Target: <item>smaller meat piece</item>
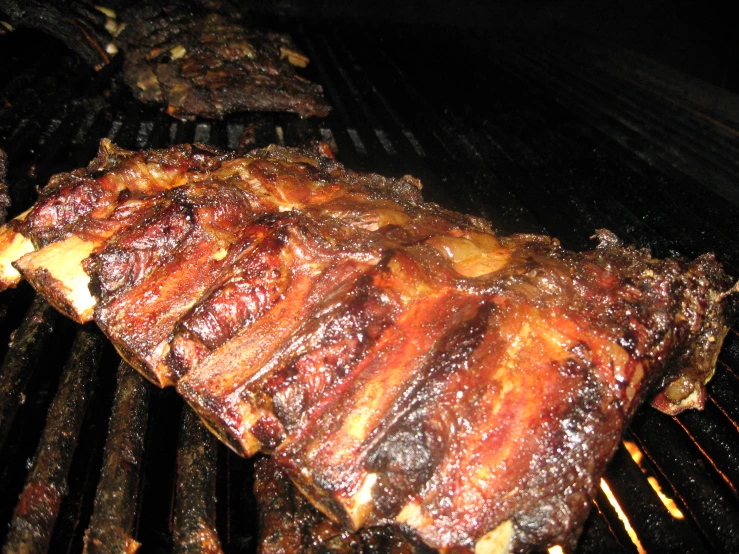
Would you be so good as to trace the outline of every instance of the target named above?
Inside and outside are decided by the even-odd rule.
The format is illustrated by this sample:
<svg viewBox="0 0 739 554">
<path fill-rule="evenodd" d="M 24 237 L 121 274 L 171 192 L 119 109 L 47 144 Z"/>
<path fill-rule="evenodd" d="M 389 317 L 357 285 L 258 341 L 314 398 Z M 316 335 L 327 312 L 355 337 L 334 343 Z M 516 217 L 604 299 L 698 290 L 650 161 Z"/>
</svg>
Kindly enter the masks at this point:
<svg viewBox="0 0 739 554">
<path fill-rule="evenodd" d="M 7 216 L 7 211 L 11 203 L 6 182 L 5 182 L 7 174 L 7 154 L 0 148 L 0 223 L 4 222 Z"/>
<path fill-rule="evenodd" d="M 284 554 L 300 552 L 306 554 L 430 554 L 434 551 L 396 526 L 383 526 L 364 529 L 354 533 L 349 532 L 330 520 L 313 507 L 307 499 L 297 490 L 288 477 L 271 458 L 262 458 L 255 463 L 255 475 L 254 492 L 257 500 L 259 513 L 259 535 L 258 554 Z"/>
<path fill-rule="evenodd" d="M 203 118 L 220 119 L 229 114 L 244 111 L 265 111 L 294 112 L 303 117 L 328 115 L 330 108 L 323 95 L 322 88 L 298 75 L 294 67 L 305 67 L 309 60 L 301 54 L 287 35 L 249 28 L 237 13 L 208 12 L 187 6 L 170 5 L 165 7 L 139 6 L 124 13 L 121 18 L 127 25 L 116 40 L 125 53 L 124 80 L 131 88 L 136 98 L 144 103 L 164 105 L 170 115 L 183 119 Z"/>
<path fill-rule="evenodd" d="M 62 41 L 86 62 L 97 70 L 108 64 L 117 50 L 112 41 L 109 33 L 110 23 L 115 21 L 115 12 L 109 9 L 101 8 L 83 0 L 67 0 L 52 2 L 32 0 L 1 0 L 0 5 L 0 14 L 12 28 L 26 28 L 35 29 L 48 34 Z"/>
</svg>

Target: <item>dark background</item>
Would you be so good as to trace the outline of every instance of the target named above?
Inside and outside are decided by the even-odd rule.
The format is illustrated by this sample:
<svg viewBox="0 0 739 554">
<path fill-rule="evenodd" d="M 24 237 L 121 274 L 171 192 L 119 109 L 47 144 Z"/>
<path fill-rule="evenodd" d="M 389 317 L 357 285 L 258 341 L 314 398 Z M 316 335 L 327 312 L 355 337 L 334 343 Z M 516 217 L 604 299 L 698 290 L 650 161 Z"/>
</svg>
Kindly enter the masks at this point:
<svg viewBox="0 0 739 554">
<path fill-rule="evenodd" d="M 731 2 L 703 2 L 695 0 L 629 0 L 617 1 L 595 0 L 526 0 L 518 2 L 511 0 L 486 1 L 482 0 L 373 0 L 317 0 L 308 2 L 299 0 L 248 0 L 244 3 L 252 12 L 322 18 L 363 18 L 368 20 L 483 28 L 490 31 L 491 39 L 500 34 L 543 32 L 554 26 L 568 26 L 604 41 L 648 56 L 675 69 L 700 78 L 716 86 L 739 92 L 739 40 L 737 36 L 737 21 L 731 14 Z"/>
</svg>

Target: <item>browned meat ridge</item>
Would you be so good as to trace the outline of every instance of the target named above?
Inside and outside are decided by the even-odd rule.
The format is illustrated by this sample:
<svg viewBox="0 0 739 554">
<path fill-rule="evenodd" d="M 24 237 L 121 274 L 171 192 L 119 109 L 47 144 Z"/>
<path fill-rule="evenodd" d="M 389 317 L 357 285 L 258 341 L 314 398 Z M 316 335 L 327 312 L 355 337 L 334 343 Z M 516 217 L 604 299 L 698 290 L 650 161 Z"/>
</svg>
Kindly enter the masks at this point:
<svg viewBox="0 0 739 554">
<path fill-rule="evenodd" d="M 241 456 L 267 452 L 315 507 L 347 530 L 395 524 L 441 552 L 521 552 L 554 544 L 573 545 L 585 520 L 600 477 L 635 409 L 651 392 L 662 390 L 655 404 L 669 413 L 700 406 L 735 305 L 732 283 L 710 253 L 693 261 L 653 259 L 647 251 L 624 246 L 609 231 L 597 231 L 598 247 L 584 254 L 564 250 L 553 237 L 526 235 L 497 237 L 486 222 L 423 202 L 415 178 L 392 179 L 349 171 L 331 158 L 306 151 L 271 146 L 239 157 L 200 145 L 183 145 L 164 150 L 128 152 L 104 140 L 98 157 L 87 168 L 54 176 L 31 209 L 0 229 L 0 280 L 11 287 L 23 277 L 60 310 L 78 321 L 95 320 L 129 363 L 158 386 L 175 385 L 212 431 Z"/>
</svg>

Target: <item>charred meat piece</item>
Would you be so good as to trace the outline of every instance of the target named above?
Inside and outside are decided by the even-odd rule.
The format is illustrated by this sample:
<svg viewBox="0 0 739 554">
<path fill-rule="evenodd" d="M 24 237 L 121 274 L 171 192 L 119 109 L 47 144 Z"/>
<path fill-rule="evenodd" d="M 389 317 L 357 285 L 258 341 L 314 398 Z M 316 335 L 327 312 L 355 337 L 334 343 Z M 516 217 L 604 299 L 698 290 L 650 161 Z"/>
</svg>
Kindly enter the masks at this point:
<svg viewBox="0 0 739 554">
<path fill-rule="evenodd" d="M 284 554 L 300 552 L 306 554 L 432 554 L 432 550 L 411 534 L 404 533 L 398 526 L 385 526 L 368 528 L 352 533 L 333 522 L 314 508 L 306 498 L 297 490 L 288 477 L 271 458 L 262 458 L 255 463 L 254 490 L 258 505 L 260 534 L 258 549 L 259 554 Z"/>
<path fill-rule="evenodd" d="M 229 114 L 242 111 L 281 111 L 298 113 L 301 117 L 328 115 L 330 109 L 320 87 L 297 74 L 295 67 L 305 67 L 309 60 L 300 52 L 287 35 L 259 30 L 233 12 L 227 14 L 212 12 L 174 3 L 163 7 L 156 5 L 138 6 L 121 14 L 127 26 L 116 39 L 125 54 L 124 79 L 131 88 L 136 98 L 145 103 L 163 105 L 170 115 L 183 119 L 198 117 L 220 119 Z"/>
<path fill-rule="evenodd" d="M 30 28 L 44 32 L 64 42 L 70 49 L 78 54 L 87 63 L 98 70 L 107 64 L 118 49 L 113 45 L 109 32 L 110 22 L 115 22 L 115 11 L 95 6 L 93 2 L 82 0 L 65 0 L 54 2 L 47 2 L 35 0 L 1 0 L 0 5 L 0 19 L 4 19 L 10 28 Z"/>
<path fill-rule="evenodd" d="M 239 157 L 194 146 L 147 152 L 126 152 L 104 143 L 99 158 L 87 169 L 54 178 L 34 208 L 0 228 L 0 267 L 18 268 L 56 306 L 78 306 L 73 299 L 88 299 L 77 320 L 93 317 L 124 357 L 160 387 L 173 384 L 217 436 L 242 456 L 268 452 L 310 503 L 331 520 L 306 524 L 318 538 L 317 550 L 348 548 L 373 528 L 404 529 L 436 550 L 460 552 L 519 552 L 575 543 L 602 474 L 636 408 L 660 389 L 654 405 L 669 413 L 702 405 L 721 344 L 736 310 L 737 288 L 710 254 L 692 261 L 652 258 L 648 251 L 624 246 L 609 231 L 598 231 L 599 244 L 592 252 L 569 252 L 550 237 L 526 235 L 497 237 L 486 222 L 422 202 L 417 181 L 350 172 L 328 156 L 274 146 Z M 296 541 L 297 523 L 265 539 L 264 545 Z M 342 529 L 341 540 L 329 537 L 321 529 Z"/>
</svg>

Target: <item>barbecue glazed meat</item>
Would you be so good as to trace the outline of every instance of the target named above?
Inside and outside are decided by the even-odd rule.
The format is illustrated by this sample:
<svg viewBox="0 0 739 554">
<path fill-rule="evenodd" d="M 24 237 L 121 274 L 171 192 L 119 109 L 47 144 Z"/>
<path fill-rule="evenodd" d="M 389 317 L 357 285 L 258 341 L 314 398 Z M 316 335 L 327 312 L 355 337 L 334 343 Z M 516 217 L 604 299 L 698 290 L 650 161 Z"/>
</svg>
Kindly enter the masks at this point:
<svg viewBox="0 0 739 554">
<path fill-rule="evenodd" d="M 138 5 L 120 15 L 126 26 L 115 40 L 125 54 L 124 78 L 137 99 L 145 103 L 163 105 L 170 115 L 184 120 L 198 117 L 220 119 L 229 114 L 242 111 L 283 111 L 296 113 L 303 117 L 328 115 L 330 109 L 319 86 L 299 76 L 294 68 L 306 66 L 309 60 L 295 46 L 287 35 L 259 30 L 233 12 L 228 13 L 208 11 L 185 4 Z"/>
<path fill-rule="evenodd" d="M 529 235 L 496 236 L 486 222 L 422 202 L 417 181 L 353 173 L 331 158 L 304 151 L 272 146 L 240 157 L 192 145 L 139 153 L 123 151 L 104 141 L 98 158 L 86 169 L 55 177 L 35 207 L 0 229 L 0 267 L 15 268 L 56 305 L 84 321 L 94 318 L 126 359 L 159 386 L 174 384 L 213 432 L 242 456 L 268 452 L 312 505 L 347 532 L 390 525 L 409 531 L 431 548 L 459 552 L 514 552 L 575 543 L 601 476 L 637 406 L 652 393 L 665 389 L 657 404 L 670 413 L 699 405 L 735 309 L 736 289 L 711 254 L 692 261 L 652 258 L 649 252 L 622 245 L 609 231 L 598 231 L 596 249 L 581 253 L 567 251 L 553 238 Z"/>
<path fill-rule="evenodd" d="M 261 458 L 255 463 L 254 482 L 254 492 L 258 505 L 260 534 L 259 539 L 258 554 L 291 554 L 299 552 L 305 554 L 430 554 L 434 551 L 423 544 L 416 538 L 405 533 L 398 526 L 385 526 L 363 529 L 352 533 L 333 522 L 314 508 L 310 503 L 294 486 L 285 472 L 280 469 L 273 458 Z"/>
</svg>

